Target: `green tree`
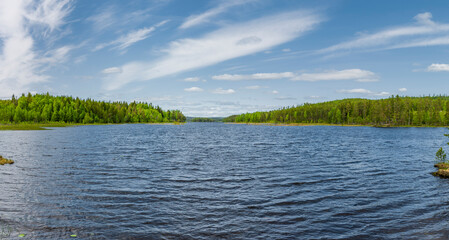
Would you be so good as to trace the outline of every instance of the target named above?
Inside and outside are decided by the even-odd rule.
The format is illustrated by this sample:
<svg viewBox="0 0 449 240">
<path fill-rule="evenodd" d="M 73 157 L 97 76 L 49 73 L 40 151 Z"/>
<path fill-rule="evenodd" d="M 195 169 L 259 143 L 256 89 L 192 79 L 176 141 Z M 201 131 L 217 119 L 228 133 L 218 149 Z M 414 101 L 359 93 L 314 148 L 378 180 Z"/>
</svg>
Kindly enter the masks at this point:
<svg viewBox="0 0 449 240">
<path fill-rule="evenodd" d="M 442 147 L 440 147 L 440 149 L 436 152 L 436 156 L 435 158 L 437 162 L 442 163 L 443 163 L 447 161 L 446 156 L 446 154 Z"/>
</svg>

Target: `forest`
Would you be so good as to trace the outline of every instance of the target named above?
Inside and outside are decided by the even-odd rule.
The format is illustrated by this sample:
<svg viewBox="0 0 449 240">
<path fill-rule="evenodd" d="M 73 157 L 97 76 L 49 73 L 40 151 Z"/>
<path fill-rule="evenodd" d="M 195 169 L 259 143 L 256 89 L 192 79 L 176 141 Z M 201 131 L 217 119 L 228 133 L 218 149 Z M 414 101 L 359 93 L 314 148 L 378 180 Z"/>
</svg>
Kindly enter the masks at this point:
<svg viewBox="0 0 449 240">
<path fill-rule="evenodd" d="M 186 117 L 178 110 L 171 110 L 164 111 L 158 106 L 154 106 L 150 103 L 138 102 L 113 102 L 97 101 L 90 99 L 84 100 L 67 96 L 52 96 L 48 94 L 37 94 L 33 95 L 29 93 L 27 95 L 23 94 L 18 99 L 13 95 L 11 99 L 5 100 L 0 100 L 0 123 L 19 123 L 23 122 L 38 123 L 56 122 L 88 124 L 97 123 L 152 123 L 175 122 L 185 122 Z"/>
<path fill-rule="evenodd" d="M 187 119 L 187 121 L 194 122 L 217 122 L 217 120 L 212 118 L 197 117 L 193 117 L 195 118 Z"/>
<path fill-rule="evenodd" d="M 402 97 L 398 96 L 391 96 L 390 98 L 374 100 L 366 99 L 345 99 L 313 104 L 307 103 L 298 106 L 294 106 L 266 112 L 256 112 L 230 116 L 224 119 L 225 122 L 248 123 L 280 123 L 291 124 L 295 123 L 302 124 L 330 124 L 353 125 L 388 126 L 449 126 L 449 96 Z"/>
</svg>

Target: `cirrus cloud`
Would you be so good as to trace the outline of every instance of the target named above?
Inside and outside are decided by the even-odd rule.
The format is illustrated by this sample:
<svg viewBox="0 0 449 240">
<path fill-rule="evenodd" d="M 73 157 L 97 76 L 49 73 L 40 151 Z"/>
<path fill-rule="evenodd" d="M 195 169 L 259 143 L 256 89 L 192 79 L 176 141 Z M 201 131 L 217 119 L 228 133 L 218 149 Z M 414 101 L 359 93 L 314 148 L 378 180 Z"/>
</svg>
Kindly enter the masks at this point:
<svg viewBox="0 0 449 240">
<path fill-rule="evenodd" d="M 345 70 L 335 71 L 331 71 L 320 73 L 304 73 L 293 78 L 290 80 L 297 81 L 308 81 L 312 82 L 317 81 L 342 80 L 354 80 L 360 82 L 369 82 L 378 81 L 378 77 L 373 72 L 365 70 L 359 69 L 349 69 Z"/>
<path fill-rule="evenodd" d="M 338 71 L 334 70 L 318 73 L 310 73 L 296 74 L 292 72 L 270 73 L 258 73 L 245 75 L 235 74 L 225 74 L 213 76 L 212 79 L 217 80 L 233 81 L 254 80 L 266 80 L 285 79 L 289 79 L 293 81 L 308 81 L 312 82 L 319 81 L 342 80 L 352 80 L 360 82 L 373 82 L 378 81 L 378 76 L 374 73 L 370 71 L 366 70 L 358 69 L 346 69 L 344 70 L 340 70 Z"/>
<path fill-rule="evenodd" d="M 53 47 L 53 41 L 48 41 L 56 37 L 53 33 L 65 24 L 65 19 L 72 9 L 72 4 L 70 0 L 48 0 L 44 1 L 22 0 L 16 0 L 14 1 L 0 1 L 0 96 L 28 91 L 28 85 L 45 81 L 50 78 L 45 73 L 51 66 L 65 61 L 66 57 L 73 48 L 73 46 L 65 46 Z M 35 50 L 39 40 L 47 41 L 50 43 L 45 49 Z"/>
<path fill-rule="evenodd" d="M 222 1 L 224 2 L 216 7 L 210 9 L 203 13 L 196 15 L 192 15 L 187 18 L 182 24 L 179 28 L 181 29 L 185 29 L 189 28 L 205 23 L 209 22 L 210 20 L 211 19 L 233 7 L 249 3 L 250 2 L 255 1 L 253 0 L 229 0 L 225 1 Z"/>
<path fill-rule="evenodd" d="M 261 80 L 274 79 L 291 78 L 295 76 L 292 72 L 284 72 L 280 73 L 258 73 L 247 75 L 241 75 L 235 74 L 233 75 L 229 74 L 217 75 L 212 77 L 212 79 L 217 80 L 235 81 L 248 80 Z"/>
<path fill-rule="evenodd" d="M 272 47 L 288 42 L 299 37 L 314 28 L 322 19 L 319 15 L 314 12 L 308 11 L 294 11 L 260 18 L 248 22 L 231 25 L 207 34 L 202 37 L 195 39 L 181 39 L 170 43 L 168 47 L 161 52 L 166 54 L 155 61 L 147 62 L 130 62 L 121 66 L 122 72 L 104 78 L 105 90 L 114 90 L 119 88 L 128 83 L 136 81 L 145 81 L 177 73 L 200 68 L 216 64 L 228 60 L 267 50 Z M 262 41 L 243 45 L 236 44 L 241 40 L 253 36 L 263 39 Z"/>
<path fill-rule="evenodd" d="M 432 15 L 429 11 L 415 15 L 415 22 L 411 24 L 397 27 L 388 28 L 388 29 L 369 34 L 362 34 L 353 40 L 340 43 L 317 51 L 317 53 L 324 54 L 339 51 L 346 51 L 354 49 L 371 49 L 375 48 L 386 49 L 392 49 L 441 45 L 449 45 L 449 24 L 445 23 L 440 23 L 432 21 Z"/>
<path fill-rule="evenodd" d="M 154 32 L 158 27 L 162 26 L 168 22 L 168 20 L 165 20 L 151 27 L 147 27 L 136 30 L 130 32 L 125 35 L 121 36 L 117 39 L 108 43 L 105 43 L 97 45 L 93 50 L 93 51 L 97 51 L 102 49 L 106 47 L 113 46 L 112 49 L 124 50 L 134 44 L 140 41 L 144 40 L 150 36 L 152 32 Z"/>
</svg>

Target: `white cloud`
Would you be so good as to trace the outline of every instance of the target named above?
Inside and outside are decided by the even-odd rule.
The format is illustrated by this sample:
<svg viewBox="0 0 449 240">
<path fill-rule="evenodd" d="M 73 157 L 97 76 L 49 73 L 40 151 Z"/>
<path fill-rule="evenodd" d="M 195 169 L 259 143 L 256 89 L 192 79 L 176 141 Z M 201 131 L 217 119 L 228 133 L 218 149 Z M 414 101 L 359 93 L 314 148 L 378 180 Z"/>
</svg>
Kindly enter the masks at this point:
<svg viewBox="0 0 449 240">
<path fill-rule="evenodd" d="M 361 82 L 368 82 L 377 81 L 378 77 L 373 72 L 365 70 L 359 69 L 348 69 L 344 70 L 336 71 L 331 71 L 320 73 L 304 73 L 297 76 L 290 80 L 297 81 L 319 81 L 340 80 L 353 80 Z"/>
<path fill-rule="evenodd" d="M 87 60 L 87 56 L 86 55 L 83 55 L 79 56 L 74 59 L 74 63 L 77 64 L 79 64 L 86 61 Z"/>
<path fill-rule="evenodd" d="M 352 89 L 348 90 L 340 90 L 337 92 L 344 93 L 355 93 L 368 94 L 372 94 L 372 92 L 368 90 L 364 89 Z"/>
<path fill-rule="evenodd" d="M 196 82 L 200 81 L 200 78 L 196 77 L 187 77 L 189 78 L 185 78 L 184 81 L 187 82 Z"/>
<path fill-rule="evenodd" d="M 35 1 L 30 3 L 30 5 L 33 10 L 25 13 L 26 18 L 34 23 L 42 24 L 43 25 L 48 26 L 50 32 L 58 28 L 65 23 L 64 20 L 66 16 L 70 13 L 72 9 L 71 0 L 45 0 L 40 2 Z"/>
<path fill-rule="evenodd" d="M 282 49 L 282 52 L 290 52 L 292 50 L 288 48 L 284 48 L 286 49 Z"/>
<path fill-rule="evenodd" d="M 108 30 L 114 31 L 118 28 L 127 29 L 131 26 L 141 25 L 144 23 L 146 23 L 151 15 L 149 12 L 157 8 L 158 8 L 156 1 L 152 1 L 152 3 L 149 7 L 129 12 L 126 8 L 120 7 L 111 1 L 105 1 L 105 3 L 98 6 L 95 14 L 85 19 L 86 22 L 92 26 L 96 33 L 101 33 Z"/>
<path fill-rule="evenodd" d="M 341 90 L 336 91 L 340 93 L 355 94 L 360 94 L 376 96 L 385 96 L 390 94 L 390 93 L 383 91 L 378 93 L 370 91 L 371 90 L 364 89 L 360 89 L 361 88 L 357 89 Z"/>
<path fill-rule="evenodd" d="M 257 104 L 245 104 L 238 101 L 209 101 L 191 102 L 187 102 L 184 100 L 182 101 L 174 102 L 170 105 L 164 105 L 165 108 L 179 108 L 179 106 L 182 106 L 180 110 L 187 116 L 217 117 L 226 117 L 235 114 L 241 114 L 246 112 L 265 111 L 281 108 L 281 105 L 277 105 Z"/>
<path fill-rule="evenodd" d="M 431 65 L 427 67 L 427 71 L 432 72 L 449 71 L 449 64 L 431 64 Z"/>
<path fill-rule="evenodd" d="M 107 68 L 102 71 L 102 73 L 107 74 L 120 73 L 121 71 L 122 70 L 118 67 L 110 67 L 112 68 Z"/>
<path fill-rule="evenodd" d="M 289 79 L 295 81 L 317 81 L 340 80 L 354 80 L 360 82 L 371 82 L 378 81 L 378 76 L 370 71 L 359 69 L 345 69 L 347 70 L 334 71 L 336 70 L 320 73 L 310 73 L 296 74 L 292 72 L 270 73 L 260 73 L 244 75 L 234 74 L 226 74 L 213 76 L 212 79 L 217 80 L 233 81 L 254 80 L 284 79 Z"/>
<path fill-rule="evenodd" d="M 304 97 L 305 99 L 314 100 L 319 99 L 323 99 L 323 97 L 315 95 L 311 95 L 313 96 L 308 96 Z"/>
<path fill-rule="evenodd" d="M 184 91 L 189 92 L 200 92 L 205 91 L 201 88 L 197 87 L 193 87 L 189 88 L 185 88 Z"/>
<path fill-rule="evenodd" d="M 116 48 L 123 50 L 124 49 L 139 41 L 141 41 L 149 37 L 149 34 L 155 30 L 155 27 L 148 27 L 150 28 L 145 28 L 139 29 L 135 31 L 130 32 L 126 35 L 119 38 L 112 44 L 117 44 Z"/>
<path fill-rule="evenodd" d="M 53 49 L 51 45 L 44 49 L 36 50 L 35 44 L 38 39 L 48 40 L 51 34 L 65 23 L 64 20 L 71 10 L 71 1 L 67 0 L 56 1 L 58 0 L 34 1 L 16 0 L 14 1 L 0 1 L 0 96 L 7 96 L 13 93 L 17 94 L 26 91 L 29 84 L 46 81 L 49 77 L 44 73 L 50 66 L 64 61 L 67 55 L 73 47 L 69 46 L 65 46 Z M 37 32 L 41 36 L 34 36 Z"/>
<path fill-rule="evenodd" d="M 277 97 L 274 99 L 284 101 L 291 100 L 295 100 L 297 99 L 293 97 L 279 96 L 281 97 Z"/>
<path fill-rule="evenodd" d="M 217 80 L 235 81 L 248 80 L 263 80 L 274 79 L 291 78 L 295 76 L 292 72 L 283 72 L 281 73 L 259 73 L 247 75 L 234 75 L 226 74 L 213 76 L 212 79 Z"/>
<path fill-rule="evenodd" d="M 389 47 L 389 49 L 405 48 L 418 47 L 438 46 L 441 45 L 449 45 L 449 36 L 442 36 L 444 37 L 440 37 L 423 39 L 414 40 L 399 44 Z"/>
<path fill-rule="evenodd" d="M 426 12 L 418 14 L 413 18 L 419 23 L 422 24 L 430 25 L 432 25 L 435 23 L 431 20 L 432 18 L 432 14 L 429 12 Z"/>
<path fill-rule="evenodd" d="M 214 90 L 213 89 L 212 93 L 217 94 L 231 94 L 235 93 L 235 90 L 231 89 L 225 89 L 219 88 Z"/>
<path fill-rule="evenodd" d="M 414 18 L 416 22 L 409 25 L 391 28 L 370 34 L 363 34 L 355 39 L 345 42 L 340 43 L 318 51 L 318 53 L 327 53 L 337 51 L 356 49 L 368 49 L 376 47 L 386 49 L 403 48 L 436 45 L 444 45 L 449 44 L 449 36 L 446 35 L 442 37 L 437 35 L 449 34 L 449 24 L 443 24 L 432 21 L 432 13 L 427 12 L 416 15 Z M 420 39 L 423 35 L 427 39 Z"/>
<path fill-rule="evenodd" d="M 93 26 L 96 31 L 101 31 L 110 27 L 116 24 L 116 17 L 115 19 L 116 12 L 115 8 L 111 5 L 106 8 L 99 8 L 103 10 L 102 11 L 95 15 L 88 17 L 86 20 L 93 23 Z"/>
<path fill-rule="evenodd" d="M 406 92 L 407 90 L 407 88 L 399 88 L 398 91 L 401 92 Z"/>
<path fill-rule="evenodd" d="M 274 90 L 270 93 L 275 94 L 279 94 L 279 92 L 280 91 Z"/>
<path fill-rule="evenodd" d="M 312 12 L 304 11 L 296 11 L 265 17 L 244 23 L 235 24 L 207 34 L 200 38 L 194 39 L 181 39 L 177 41 L 171 42 L 168 48 L 162 51 L 166 55 L 152 62 L 131 62 L 121 66 L 122 72 L 118 74 L 111 75 L 105 79 L 105 89 L 110 90 L 117 89 L 130 82 L 137 81 L 145 81 L 181 72 L 213 65 L 231 59 L 255 53 L 264 51 L 273 47 L 292 40 L 302 35 L 306 32 L 314 28 L 315 25 L 322 21 L 318 15 Z M 254 36 L 263 40 L 257 43 L 245 44 L 237 44 L 243 39 L 250 38 Z"/>
<path fill-rule="evenodd" d="M 385 96 L 390 95 L 390 93 L 385 91 L 383 91 L 379 93 L 375 93 L 372 95 L 377 96 Z"/>
<path fill-rule="evenodd" d="M 179 28 L 181 29 L 185 29 L 205 23 L 209 22 L 211 19 L 219 15 L 220 14 L 225 12 L 232 7 L 233 7 L 249 3 L 250 2 L 255 1 L 253 0 L 229 0 L 225 1 L 222 1 L 224 2 L 216 7 L 212 8 L 201 14 L 189 16 L 182 24 Z"/>
<path fill-rule="evenodd" d="M 252 90 L 257 90 L 263 88 L 262 86 L 256 85 L 252 85 L 254 86 L 249 86 L 245 87 L 245 89 Z"/>
<path fill-rule="evenodd" d="M 114 49 L 124 50 L 134 44 L 140 41 L 144 40 L 150 36 L 150 34 L 156 30 L 156 28 L 161 26 L 168 22 L 169 21 L 163 21 L 151 27 L 148 27 L 132 31 L 125 35 L 121 36 L 117 39 L 108 43 L 105 43 L 97 45 L 93 50 L 93 51 L 97 51 L 102 49 L 106 47 L 113 46 Z"/>
</svg>

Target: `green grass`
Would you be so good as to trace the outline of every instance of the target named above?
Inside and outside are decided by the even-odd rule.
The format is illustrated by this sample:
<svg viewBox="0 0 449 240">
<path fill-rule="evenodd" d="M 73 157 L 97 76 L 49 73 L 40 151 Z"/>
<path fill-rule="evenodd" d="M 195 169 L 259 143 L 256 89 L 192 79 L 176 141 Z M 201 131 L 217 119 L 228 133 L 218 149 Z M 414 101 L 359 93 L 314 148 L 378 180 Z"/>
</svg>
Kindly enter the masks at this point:
<svg viewBox="0 0 449 240">
<path fill-rule="evenodd" d="M 9 130 L 49 130 L 45 128 L 52 127 L 65 127 L 69 126 L 78 125 L 78 124 L 58 123 L 18 123 L 16 124 L 13 123 L 9 124 L 0 124 L 0 131 Z"/>
<path fill-rule="evenodd" d="M 439 128 L 443 127 L 447 128 L 449 126 L 445 125 L 441 126 L 437 125 L 396 125 L 392 126 L 388 125 L 384 125 L 364 124 L 343 124 L 321 123 L 287 123 L 275 122 L 272 121 L 268 122 L 257 123 L 249 122 L 225 122 L 225 124 L 238 124 L 255 125 L 276 126 L 333 126 L 354 127 L 366 127 L 387 128 Z"/>
<path fill-rule="evenodd" d="M 31 123 L 27 122 L 29 123 L 0 123 L 0 131 L 17 130 L 50 130 L 47 128 L 56 127 L 65 127 L 76 126 L 99 125 L 104 125 L 127 124 L 147 124 L 160 125 L 158 124 L 167 125 L 182 125 L 186 123 L 182 122 L 172 122 L 150 123 L 92 123 L 88 124 L 76 123 L 50 122 L 52 123 Z"/>
</svg>

